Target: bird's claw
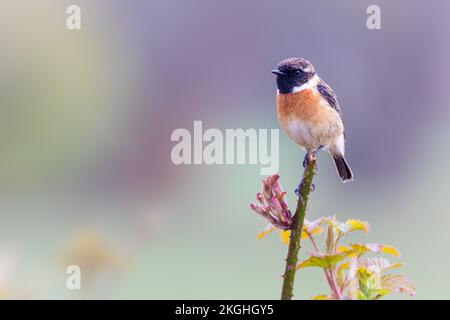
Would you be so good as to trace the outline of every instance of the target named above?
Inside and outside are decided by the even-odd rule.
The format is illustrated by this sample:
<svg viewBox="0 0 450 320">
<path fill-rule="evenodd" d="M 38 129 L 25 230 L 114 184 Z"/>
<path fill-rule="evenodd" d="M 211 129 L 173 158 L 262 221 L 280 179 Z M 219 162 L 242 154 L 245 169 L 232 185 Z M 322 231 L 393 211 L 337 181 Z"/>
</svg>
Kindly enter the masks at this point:
<svg viewBox="0 0 450 320">
<path fill-rule="evenodd" d="M 307 156 L 307 154 L 304 159 L 302 165 L 303 163 L 303 168 L 305 168 L 305 169 L 309 166 Z"/>
<path fill-rule="evenodd" d="M 316 158 L 316 153 L 315 151 L 313 152 L 307 152 L 307 153 L 304 158 L 303 162 L 303 166 L 305 169 L 309 168 L 310 165 L 312 161 L 314 161 Z M 314 165 L 317 165 L 317 161 L 316 164 Z M 318 150 L 320 150 L 319 148 Z"/>
<path fill-rule="evenodd" d="M 303 198 L 301 192 L 301 191 L 303 187 L 303 181 L 301 181 L 301 182 L 297 188 L 296 188 L 294 192 L 295 192 L 295 194 L 300 198 L 301 202 Z"/>
</svg>

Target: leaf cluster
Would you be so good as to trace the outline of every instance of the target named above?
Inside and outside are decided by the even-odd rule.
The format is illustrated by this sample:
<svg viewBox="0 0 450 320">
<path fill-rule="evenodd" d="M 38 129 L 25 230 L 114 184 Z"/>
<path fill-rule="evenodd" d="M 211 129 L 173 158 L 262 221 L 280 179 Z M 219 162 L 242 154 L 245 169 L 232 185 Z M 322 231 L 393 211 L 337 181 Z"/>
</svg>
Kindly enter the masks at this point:
<svg viewBox="0 0 450 320">
<path fill-rule="evenodd" d="M 305 220 L 302 232 L 302 239 L 309 239 L 314 249 L 305 260 L 301 261 L 297 266 L 297 270 L 310 267 L 323 269 L 331 293 L 313 297 L 318 300 L 331 299 L 377 300 L 392 292 L 401 292 L 414 296 L 416 291 L 414 283 L 405 276 L 393 271 L 402 267 L 403 263 L 399 262 L 393 263 L 378 254 L 382 253 L 397 257 L 401 254 L 395 247 L 376 243 L 352 243 L 345 245 L 341 245 L 342 239 L 349 234 L 356 231 L 369 232 L 369 224 L 363 221 L 352 219 L 340 223 L 335 217 L 323 217 L 313 221 Z M 259 240 L 274 230 L 273 226 L 269 225 L 257 235 Z M 280 230 L 281 238 L 285 244 L 289 244 L 290 234 L 289 230 L 284 231 Z M 315 237 L 324 233 L 324 242 L 321 248 Z"/>
</svg>

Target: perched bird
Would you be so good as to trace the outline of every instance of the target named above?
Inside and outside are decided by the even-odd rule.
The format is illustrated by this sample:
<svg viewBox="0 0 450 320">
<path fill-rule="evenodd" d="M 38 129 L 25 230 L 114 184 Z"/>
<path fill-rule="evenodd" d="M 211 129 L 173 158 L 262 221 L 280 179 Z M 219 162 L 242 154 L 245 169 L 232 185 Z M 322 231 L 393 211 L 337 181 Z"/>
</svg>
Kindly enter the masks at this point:
<svg viewBox="0 0 450 320">
<path fill-rule="evenodd" d="M 290 138 L 297 144 L 306 149 L 307 153 L 305 159 L 306 165 L 310 157 L 323 148 L 329 152 L 333 158 L 338 172 L 343 182 L 352 181 L 353 174 L 344 157 L 345 149 L 345 135 L 341 109 L 334 92 L 316 73 L 314 66 L 304 58 L 290 58 L 280 62 L 272 72 L 277 76 L 276 80 L 278 89 L 277 98 L 277 106 L 278 116 L 281 126 Z"/>
</svg>

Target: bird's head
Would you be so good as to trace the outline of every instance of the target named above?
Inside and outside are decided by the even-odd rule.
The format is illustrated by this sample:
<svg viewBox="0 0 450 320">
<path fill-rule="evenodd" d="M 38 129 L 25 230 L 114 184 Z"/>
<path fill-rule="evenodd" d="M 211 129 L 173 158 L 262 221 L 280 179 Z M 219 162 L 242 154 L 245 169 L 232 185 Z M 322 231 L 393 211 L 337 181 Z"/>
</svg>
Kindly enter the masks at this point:
<svg viewBox="0 0 450 320">
<path fill-rule="evenodd" d="M 278 89 L 280 93 L 285 94 L 292 93 L 296 87 L 300 87 L 302 85 L 306 83 L 316 74 L 314 66 L 307 60 L 303 58 L 290 58 L 280 62 L 275 70 L 271 72 L 277 76 L 277 83 Z"/>
</svg>

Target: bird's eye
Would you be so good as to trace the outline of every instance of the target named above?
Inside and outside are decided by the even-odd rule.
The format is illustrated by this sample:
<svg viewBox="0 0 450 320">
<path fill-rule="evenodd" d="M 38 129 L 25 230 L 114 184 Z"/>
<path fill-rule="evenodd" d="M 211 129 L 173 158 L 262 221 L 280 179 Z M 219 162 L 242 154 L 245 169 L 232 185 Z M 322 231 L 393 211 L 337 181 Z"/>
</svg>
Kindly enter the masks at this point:
<svg viewBox="0 0 450 320">
<path fill-rule="evenodd" d="M 298 75 L 303 73 L 303 71 L 299 69 L 295 71 L 295 75 L 296 73 Z"/>
</svg>

